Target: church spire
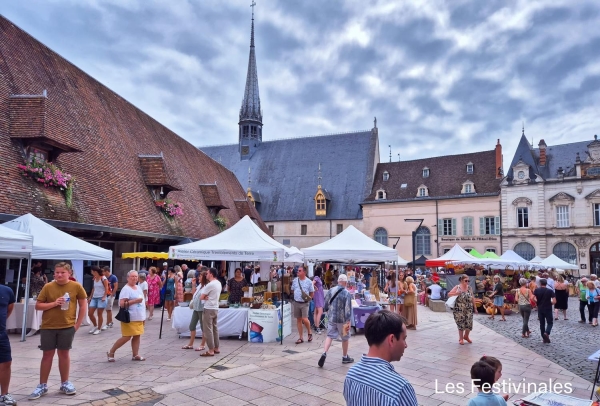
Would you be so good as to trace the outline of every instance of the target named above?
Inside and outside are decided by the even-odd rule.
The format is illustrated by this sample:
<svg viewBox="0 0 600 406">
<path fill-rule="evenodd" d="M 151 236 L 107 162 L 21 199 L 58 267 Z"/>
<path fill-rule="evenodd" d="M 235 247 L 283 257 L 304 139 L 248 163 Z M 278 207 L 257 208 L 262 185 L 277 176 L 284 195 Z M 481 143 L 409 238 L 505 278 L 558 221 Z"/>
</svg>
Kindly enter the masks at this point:
<svg viewBox="0 0 600 406">
<path fill-rule="evenodd" d="M 251 2 L 252 11 L 250 49 L 245 89 L 242 104 L 239 115 L 239 150 L 241 159 L 246 160 L 250 159 L 262 141 L 262 113 L 260 101 L 255 51 L 254 28 L 254 8 L 256 4 L 254 0 Z"/>
</svg>

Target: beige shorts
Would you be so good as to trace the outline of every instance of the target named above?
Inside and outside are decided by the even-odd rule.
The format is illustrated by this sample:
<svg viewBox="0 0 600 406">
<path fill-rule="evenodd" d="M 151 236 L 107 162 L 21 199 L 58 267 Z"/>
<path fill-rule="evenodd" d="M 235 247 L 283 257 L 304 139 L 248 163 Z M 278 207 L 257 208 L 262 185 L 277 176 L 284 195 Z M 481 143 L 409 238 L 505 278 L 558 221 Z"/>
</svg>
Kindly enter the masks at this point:
<svg viewBox="0 0 600 406">
<path fill-rule="evenodd" d="M 308 318 L 308 315 L 310 302 L 298 302 L 294 301 L 293 304 L 293 317 L 296 318 Z"/>
<path fill-rule="evenodd" d="M 109 296 L 107 297 L 107 301 L 106 310 L 108 311 L 112 311 L 114 303 L 115 297 L 116 296 Z"/>
</svg>

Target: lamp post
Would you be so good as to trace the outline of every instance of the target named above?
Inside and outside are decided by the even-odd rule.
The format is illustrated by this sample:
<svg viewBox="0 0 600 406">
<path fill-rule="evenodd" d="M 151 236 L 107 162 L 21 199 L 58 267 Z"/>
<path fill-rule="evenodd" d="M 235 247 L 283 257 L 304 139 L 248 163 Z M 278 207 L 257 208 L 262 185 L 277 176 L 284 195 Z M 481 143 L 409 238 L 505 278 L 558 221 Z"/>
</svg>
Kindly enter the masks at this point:
<svg viewBox="0 0 600 406">
<path fill-rule="evenodd" d="M 419 229 L 422 225 L 424 219 L 406 219 L 403 221 L 408 222 L 418 222 L 419 224 L 416 229 L 412 232 L 412 260 L 413 274 L 416 274 L 415 262 L 416 262 L 415 256 L 416 252 L 416 248 L 415 244 L 416 234 Z"/>
</svg>

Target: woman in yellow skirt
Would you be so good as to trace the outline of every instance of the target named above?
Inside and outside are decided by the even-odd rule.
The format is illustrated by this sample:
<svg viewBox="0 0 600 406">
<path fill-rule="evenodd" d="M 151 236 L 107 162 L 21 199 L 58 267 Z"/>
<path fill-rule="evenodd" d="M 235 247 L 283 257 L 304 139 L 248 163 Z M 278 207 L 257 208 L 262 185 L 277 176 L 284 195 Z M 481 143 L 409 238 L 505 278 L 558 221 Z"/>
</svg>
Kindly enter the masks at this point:
<svg viewBox="0 0 600 406">
<path fill-rule="evenodd" d="M 133 270 L 128 272 L 127 277 L 127 284 L 122 289 L 119 296 L 119 306 L 128 308 L 130 316 L 130 323 L 120 323 L 121 329 L 122 337 L 117 340 L 107 354 L 108 362 L 114 362 L 115 351 L 131 339 L 132 353 L 132 361 L 145 361 L 145 358 L 139 355 L 139 351 L 141 336 L 144 332 L 144 324 L 146 315 L 143 291 L 137 286 L 138 278 L 138 273 Z"/>
</svg>

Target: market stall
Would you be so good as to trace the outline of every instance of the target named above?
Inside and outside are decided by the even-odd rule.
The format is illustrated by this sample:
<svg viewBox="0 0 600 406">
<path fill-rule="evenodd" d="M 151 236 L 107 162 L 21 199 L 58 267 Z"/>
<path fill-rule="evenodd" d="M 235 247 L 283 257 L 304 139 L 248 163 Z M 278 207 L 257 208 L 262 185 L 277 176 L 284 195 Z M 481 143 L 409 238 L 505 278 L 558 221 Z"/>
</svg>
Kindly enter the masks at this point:
<svg viewBox="0 0 600 406">
<path fill-rule="evenodd" d="M 248 312 L 248 341 L 255 343 L 272 342 L 280 342 L 284 338 L 290 335 L 292 330 L 291 304 L 288 303 L 283 306 L 283 313 L 280 307 L 275 307 L 267 309 L 250 309 Z"/>
<path fill-rule="evenodd" d="M 32 237 L 32 245 L 31 258 L 50 260 L 93 260 L 110 262 L 112 269 L 112 251 L 87 242 L 71 235 L 61 231 L 47 223 L 30 214 L 26 214 L 3 224 L 4 227 L 24 233 Z M 29 290 L 31 267 L 29 263 L 27 274 L 22 325 L 22 341 L 25 340 L 27 324 L 27 319 L 29 303 Z M 78 275 L 79 280 L 82 280 L 83 275 Z M 20 269 L 18 279 L 20 280 Z"/>
<path fill-rule="evenodd" d="M 220 308 L 218 312 L 217 324 L 220 337 L 237 336 L 241 339 L 243 332 L 248 331 L 248 314 L 249 308 L 245 307 L 237 308 Z M 176 330 L 177 334 L 181 337 L 185 336 L 189 337 L 190 333 L 189 326 L 191 319 L 193 310 L 188 307 L 180 307 L 174 307 L 172 322 L 172 328 Z M 197 336 L 202 336 L 201 322 L 196 328 Z"/>
<path fill-rule="evenodd" d="M 468 253 L 456 243 L 449 251 L 438 258 L 429 260 L 426 261 L 426 267 L 445 267 L 447 263 L 458 262 L 466 262 L 473 261 L 475 264 L 479 258 L 474 257 Z"/>
<path fill-rule="evenodd" d="M 29 298 L 30 306 L 27 306 L 26 329 L 29 330 L 25 335 L 28 337 L 35 335 L 40 328 L 41 324 L 43 311 L 35 310 L 35 301 Z M 25 303 L 15 303 L 13 311 L 6 321 L 6 327 L 7 331 L 16 330 L 21 330 L 23 325 L 23 319 L 25 308 Z"/>
</svg>

